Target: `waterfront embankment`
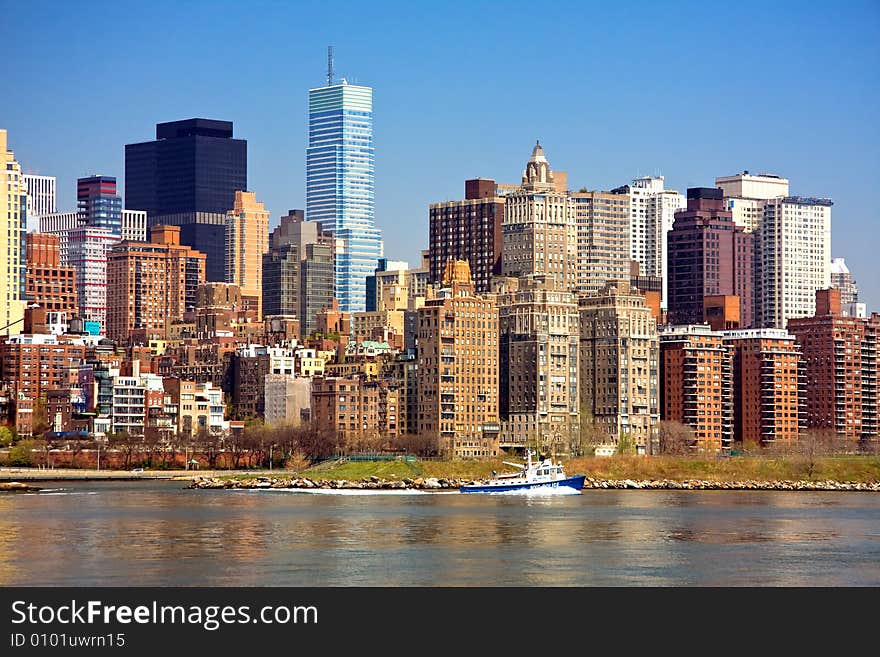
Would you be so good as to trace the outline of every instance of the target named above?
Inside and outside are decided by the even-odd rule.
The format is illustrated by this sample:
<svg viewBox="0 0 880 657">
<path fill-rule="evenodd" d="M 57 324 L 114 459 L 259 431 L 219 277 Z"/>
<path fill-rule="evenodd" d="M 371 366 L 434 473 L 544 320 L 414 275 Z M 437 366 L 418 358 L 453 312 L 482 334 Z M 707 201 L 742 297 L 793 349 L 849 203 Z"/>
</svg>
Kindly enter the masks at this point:
<svg viewBox="0 0 880 657">
<path fill-rule="evenodd" d="M 463 484 L 474 483 L 479 480 L 436 478 L 407 478 L 400 480 L 385 480 L 375 476 L 359 480 L 315 479 L 295 477 L 290 478 L 260 476 L 245 478 L 223 477 L 205 477 L 196 479 L 186 488 L 215 490 L 220 489 L 235 489 L 239 490 L 260 489 L 347 490 L 402 490 L 409 489 L 431 491 L 457 490 Z M 754 481 L 721 481 L 690 479 L 682 481 L 666 480 L 611 480 L 586 478 L 584 490 L 757 490 L 780 491 L 847 491 L 880 492 L 880 483 L 789 480 Z"/>
</svg>

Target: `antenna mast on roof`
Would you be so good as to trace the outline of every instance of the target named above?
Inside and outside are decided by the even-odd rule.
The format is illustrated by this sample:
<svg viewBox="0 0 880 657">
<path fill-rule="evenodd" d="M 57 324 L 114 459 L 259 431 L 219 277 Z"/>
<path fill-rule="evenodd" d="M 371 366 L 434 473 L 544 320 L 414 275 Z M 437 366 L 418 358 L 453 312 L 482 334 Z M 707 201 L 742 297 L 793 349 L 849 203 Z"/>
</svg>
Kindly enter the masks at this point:
<svg viewBox="0 0 880 657">
<path fill-rule="evenodd" d="M 333 45 L 328 46 L 327 62 L 328 66 L 327 71 L 327 87 L 332 86 L 333 82 Z"/>
</svg>

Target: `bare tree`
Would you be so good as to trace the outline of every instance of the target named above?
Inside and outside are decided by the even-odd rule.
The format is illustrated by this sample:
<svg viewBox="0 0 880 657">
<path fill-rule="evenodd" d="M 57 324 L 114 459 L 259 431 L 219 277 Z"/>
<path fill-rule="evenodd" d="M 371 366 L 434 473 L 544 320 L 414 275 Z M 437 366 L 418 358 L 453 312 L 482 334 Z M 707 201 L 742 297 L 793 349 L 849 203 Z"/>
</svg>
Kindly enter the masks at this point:
<svg viewBox="0 0 880 657">
<path fill-rule="evenodd" d="M 438 436 L 427 434 L 406 434 L 398 438 L 397 444 L 408 453 L 423 457 L 435 457 L 440 455 L 440 448 Z"/>
<path fill-rule="evenodd" d="M 200 427 L 194 439 L 194 444 L 197 449 L 204 453 L 210 469 L 216 469 L 221 446 L 221 439 L 220 435 L 204 427 Z"/>
<path fill-rule="evenodd" d="M 579 432 L 577 436 L 570 436 L 570 451 L 573 456 L 578 456 L 591 455 L 597 445 L 601 445 L 609 442 L 610 438 L 595 419 L 586 404 L 582 404 L 580 409 L 579 428 Z"/>
<path fill-rule="evenodd" d="M 125 431 L 116 433 L 108 433 L 106 437 L 109 448 L 122 452 L 124 456 L 124 466 L 126 470 L 131 467 L 134 452 L 139 442 Z"/>
<path fill-rule="evenodd" d="M 658 436 L 661 454 L 674 455 L 682 455 L 692 453 L 696 440 L 696 435 L 693 429 L 689 426 L 676 421 L 660 421 L 658 429 Z"/>
<path fill-rule="evenodd" d="M 817 429 L 813 428 L 800 434 L 794 450 L 803 460 L 808 478 L 812 479 L 816 473 L 820 459 L 842 451 L 842 439 L 830 429 Z"/>
</svg>

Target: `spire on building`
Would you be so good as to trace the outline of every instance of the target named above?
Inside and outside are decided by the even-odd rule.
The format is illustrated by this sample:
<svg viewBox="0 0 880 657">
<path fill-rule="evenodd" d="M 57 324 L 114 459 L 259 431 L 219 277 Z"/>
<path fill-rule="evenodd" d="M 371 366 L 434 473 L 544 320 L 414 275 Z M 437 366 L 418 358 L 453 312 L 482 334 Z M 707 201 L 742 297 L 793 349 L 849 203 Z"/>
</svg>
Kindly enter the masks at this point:
<svg viewBox="0 0 880 657">
<path fill-rule="evenodd" d="M 553 190 L 555 187 L 553 176 L 547 159 L 539 140 L 537 140 L 526 166 L 522 179 L 523 187 L 529 190 Z"/>
</svg>

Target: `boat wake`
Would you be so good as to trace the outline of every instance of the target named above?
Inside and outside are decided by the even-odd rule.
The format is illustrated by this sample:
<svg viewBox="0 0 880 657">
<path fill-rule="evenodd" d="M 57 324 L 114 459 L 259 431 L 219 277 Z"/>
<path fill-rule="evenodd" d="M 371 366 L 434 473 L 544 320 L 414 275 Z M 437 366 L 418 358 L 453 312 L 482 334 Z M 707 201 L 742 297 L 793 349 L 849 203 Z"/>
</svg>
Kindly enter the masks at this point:
<svg viewBox="0 0 880 657">
<path fill-rule="evenodd" d="M 380 496 L 423 495 L 428 494 L 424 491 L 415 489 L 390 489 L 386 490 L 378 489 L 328 489 L 316 488 L 312 489 L 302 488 L 265 488 L 263 489 L 247 489 L 248 492 L 291 493 L 303 494 L 324 495 L 363 496 Z"/>
<path fill-rule="evenodd" d="M 582 491 L 566 486 L 561 486 L 557 487 L 539 487 L 524 489 L 519 489 L 492 491 L 488 491 L 481 493 L 487 495 L 510 496 L 537 497 L 560 496 L 580 495 Z"/>
</svg>

